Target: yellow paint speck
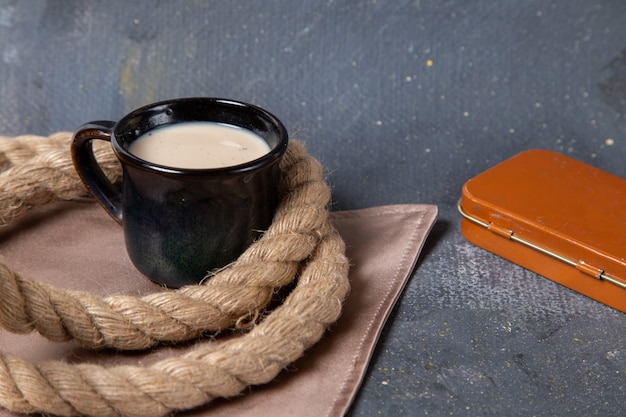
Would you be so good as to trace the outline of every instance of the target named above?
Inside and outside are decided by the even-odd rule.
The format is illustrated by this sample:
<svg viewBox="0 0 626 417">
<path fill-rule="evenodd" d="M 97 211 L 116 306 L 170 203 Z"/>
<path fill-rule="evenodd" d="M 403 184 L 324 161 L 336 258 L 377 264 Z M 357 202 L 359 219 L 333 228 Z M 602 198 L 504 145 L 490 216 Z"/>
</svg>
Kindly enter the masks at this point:
<svg viewBox="0 0 626 417">
<path fill-rule="evenodd" d="M 612 138 L 608 138 L 605 140 L 605 144 L 608 146 L 610 146 L 614 145 L 615 142 L 614 141 Z"/>
<path fill-rule="evenodd" d="M 433 65 L 433 61 L 429 59 L 426 62 L 426 66 L 428 67 L 432 67 Z"/>
<path fill-rule="evenodd" d="M 137 86 L 134 74 L 136 68 L 138 67 L 142 57 L 142 51 L 138 46 L 133 46 L 128 52 L 125 64 L 122 69 L 120 76 L 120 92 L 121 90 L 127 99 L 131 97 Z"/>
</svg>

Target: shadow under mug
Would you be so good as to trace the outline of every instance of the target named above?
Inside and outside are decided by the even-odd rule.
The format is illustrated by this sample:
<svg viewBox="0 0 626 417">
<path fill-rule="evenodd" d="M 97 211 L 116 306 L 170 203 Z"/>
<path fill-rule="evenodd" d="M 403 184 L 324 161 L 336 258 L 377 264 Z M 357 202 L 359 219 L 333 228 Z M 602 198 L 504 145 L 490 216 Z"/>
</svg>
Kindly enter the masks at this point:
<svg viewBox="0 0 626 417">
<path fill-rule="evenodd" d="M 279 199 L 278 190 L 279 170 L 278 163 L 288 146 L 288 136 L 285 127 L 277 118 L 259 107 L 231 100 L 214 98 L 183 98 L 151 104 L 131 112 L 116 123 L 109 121 L 95 121 L 83 125 L 75 132 L 71 147 L 73 162 L 81 179 L 91 193 L 112 217 L 123 226 L 126 249 L 131 260 L 138 270 L 155 282 L 173 288 L 199 283 L 210 271 L 224 266 L 236 259 L 270 224 Z M 232 125 L 246 129 L 261 137 L 269 145 L 270 151 L 258 159 L 238 165 L 221 168 L 201 169 L 181 169 L 155 164 L 141 159 L 129 152 L 129 146 L 142 135 L 156 128 L 184 122 L 211 122 Z M 110 141 L 114 152 L 121 163 L 123 176 L 120 186 L 109 181 L 94 158 L 92 140 Z"/>
</svg>

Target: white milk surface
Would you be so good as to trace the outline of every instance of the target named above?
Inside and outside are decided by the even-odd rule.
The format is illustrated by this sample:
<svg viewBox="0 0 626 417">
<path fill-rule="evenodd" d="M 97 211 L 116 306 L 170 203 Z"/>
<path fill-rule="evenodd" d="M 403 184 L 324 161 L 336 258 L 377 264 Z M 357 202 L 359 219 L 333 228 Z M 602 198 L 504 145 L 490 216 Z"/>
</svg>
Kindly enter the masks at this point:
<svg viewBox="0 0 626 417">
<path fill-rule="evenodd" d="M 270 151 L 269 145 L 259 136 L 245 129 L 234 126 L 208 122 L 186 122 L 155 129 L 143 135 L 131 144 L 129 151 L 136 156 L 146 161 L 161 165 L 177 168 L 200 169 L 218 168 L 232 166 L 252 161 L 261 157 Z"/>
</svg>

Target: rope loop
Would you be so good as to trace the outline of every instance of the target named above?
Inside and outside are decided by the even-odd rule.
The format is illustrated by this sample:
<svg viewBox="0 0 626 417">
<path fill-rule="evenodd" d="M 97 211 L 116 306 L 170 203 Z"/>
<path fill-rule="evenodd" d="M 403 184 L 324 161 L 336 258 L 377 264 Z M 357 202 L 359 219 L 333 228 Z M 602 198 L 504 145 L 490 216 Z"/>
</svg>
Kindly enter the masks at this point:
<svg viewBox="0 0 626 417">
<path fill-rule="evenodd" d="M 233 263 L 208 277 L 200 284 L 138 297 L 118 294 L 104 298 L 85 292 L 62 290 L 22 275 L 0 260 L 0 327 L 15 333 L 37 332 L 53 341 L 75 340 L 90 349 L 143 350 L 161 343 L 186 341 L 229 328 L 250 329 L 246 334 L 223 341 L 206 340 L 182 357 L 166 359 L 146 367 L 134 366 L 105 367 L 88 364 L 69 364 L 59 361 L 35 364 L 0 352 L 0 405 L 11 411 L 21 413 L 45 413 L 63 416 L 124 416 L 159 417 L 205 404 L 217 397 L 228 397 L 240 394 L 247 386 L 269 382 L 284 368 L 320 339 L 325 329 L 339 318 L 342 305 L 349 292 L 348 269 L 344 243 L 329 221 L 330 190 L 324 180 L 322 167 L 305 149 L 300 142 L 292 140 L 281 162 L 281 201 L 269 229 Z M 74 169 L 69 152 L 71 133 L 60 132 L 47 137 L 29 135 L 0 138 L 0 225 L 9 223 L 26 214 L 30 208 L 56 201 L 81 198 L 86 191 Z M 94 153 L 106 175 L 114 182 L 122 177 L 119 163 L 108 146 L 97 146 Z M 278 307 L 266 311 L 274 294 L 287 285 L 294 286 Z"/>
</svg>

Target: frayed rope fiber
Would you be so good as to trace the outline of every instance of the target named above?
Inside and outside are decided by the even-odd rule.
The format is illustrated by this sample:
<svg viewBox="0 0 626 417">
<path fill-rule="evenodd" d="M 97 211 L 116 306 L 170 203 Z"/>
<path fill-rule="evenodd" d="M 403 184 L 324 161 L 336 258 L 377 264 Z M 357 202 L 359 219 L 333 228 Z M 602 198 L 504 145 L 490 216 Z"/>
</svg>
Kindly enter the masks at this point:
<svg viewBox="0 0 626 417">
<path fill-rule="evenodd" d="M 324 180 L 322 167 L 299 142 L 292 140 L 281 162 L 281 202 L 267 231 L 232 264 L 208 277 L 200 284 L 138 297 L 119 295 L 102 298 L 90 293 L 58 289 L 15 272 L 5 262 L 0 262 L 0 327 L 15 333 L 37 332 L 53 341 L 77 340 L 83 346 L 94 349 L 110 348 L 124 350 L 146 349 L 162 342 L 183 342 L 228 328 L 249 328 L 245 334 L 219 342 L 206 340 L 184 356 L 162 360 L 146 367 L 134 366 L 105 367 L 89 364 L 73 364 L 57 361 L 35 364 L 0 352 L 0 406 L 18 413 L 45 413 L 63 416 L 117 416 L 158 417 L 206 404 L 215 398 L 237 396 L 248 386 L 267 383 L 320 339 L 325 330 L 339 318 L 343 303 L 349 292 L 348 269 L 344 243 L 329 221 L 328 210 L 330 191 Z M 69 150 L 72 133 L 60 132 L 48 137 L 32 136 L 0 137 L 0 225 L 7 224 L 24 215 L 31 208 L 59 200 L 72 200 L 84 196 L 85 189 L 74 169 Z M 96 157 L 107 176 L 113 181 L 120 180 L 120 165 L 107 143 L 94 147 Z M 293 288 L 278 307 L 268 312 L 267 308 L 277 290 L 291 284 Z"/>
</svg>

